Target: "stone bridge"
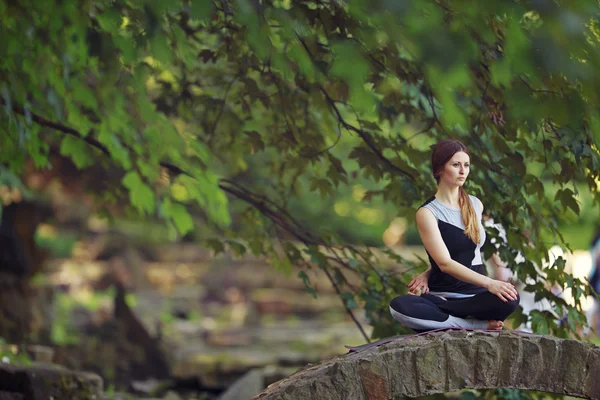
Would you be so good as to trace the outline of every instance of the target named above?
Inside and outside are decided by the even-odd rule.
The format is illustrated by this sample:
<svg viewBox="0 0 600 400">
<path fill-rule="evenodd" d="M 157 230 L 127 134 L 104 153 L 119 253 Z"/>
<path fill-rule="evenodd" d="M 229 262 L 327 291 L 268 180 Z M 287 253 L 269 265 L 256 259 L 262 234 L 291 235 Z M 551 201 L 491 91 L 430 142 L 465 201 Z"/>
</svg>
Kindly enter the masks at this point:
<svg viewBox="0 0 600 400">
<path fill-rule="evenodd" d="M 291 376 L 274 384 L 252 399 L 257 400 L 305 400 L 309 399 L 328 400 L 383 400 L 422 396 L 455 391 L 462 389 L 511 388 L 561 394 L 592 399 L 600 399 L 600 347 L 583 341 L 561 339 L 549 336 L 504 332 L 466 331 L 445 331 L 404 338 L 400 338 L 383 345 L 332 358 L 318 365 L 309 365 Z"/>
</svg>

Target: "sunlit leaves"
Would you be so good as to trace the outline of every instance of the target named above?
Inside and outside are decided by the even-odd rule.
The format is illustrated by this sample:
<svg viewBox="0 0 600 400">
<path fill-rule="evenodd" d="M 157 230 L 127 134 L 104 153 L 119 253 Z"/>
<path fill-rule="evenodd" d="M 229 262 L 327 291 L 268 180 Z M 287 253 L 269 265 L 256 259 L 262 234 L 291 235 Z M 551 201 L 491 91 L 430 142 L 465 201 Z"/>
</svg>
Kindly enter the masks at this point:
<svg viewBox="0 0 600 400">
<path fill-rule="evenodd" d="M 572 190 L 568 188 L 564 189 L 558 190 L 555 196 L 555 200 L 560 201 L 564 209 L 569 208 L 577 214 L 579 214 L 580 209 L 578 204 L 575 198 L 574 199 L 574 194 Z"/>
<path fill-rule="evenodd" d="M 163 201 L 162 210 L 165 216 L 166 217 L 172 220 L 176 228 L 180 235 L 184 235 L 192 230 L 194 225 L 192 218 L 184 205 L 176 203 L 171 202 L 168 198 Z"/>
<path fill-rule="evenodd" d="M 559 221 L 582 211 L 581 194 L 574 189 L 581 181 L 589 185 L 599 203 L 598 187 L 600 166 L 599 74 L 597 2 L 584 0 L 579 8 L 566 5 L 544 12 L 539 1 L 526 10 L 525 3 L 505 2 L 409 1 L 279 2 L 187 0 L 168 2 L 157 0 L 94 1 L 85 7 L 72 0 L 55 7 L 52 2 L 25 2 L 22 8 L 0 1 L 0 61 L 2 116 L 8 122 L 0 128 L 1 161 L 17 172 L 31 158 L 37 166 L 46 166 L 48 152 L 60 152 L 81 168 L 102 160 L 122 171 L 130 202 L 142 215 L 160 217 L 182 236 L 193 230 L 195 218 L 223 230 L 235 219 L 235 230 L 225 233 L 236 237 L 205 243 L 215 250 L 273 256 L 280 269 L 287 272 L 307 262 L 332 275 L 347 308 L 364 307 L 377 335 L 395 328 L 383 305 L 399 292 L 407 275 L 391 278 L 357 254 L 345 254 L 347 265 L 342 269 L 325 249 L 312 243 L 301 251 L 283 244 L 284 254 L 274 256 L 271 239 L 294 237 L 279 219 L 260 207 L 302 202 L 313 194 L 334 213 L 336 196 L 351 190 L 358 180 L 368 180 L 371 186 L 361 202 L 380 200 L 393 205 L 401 216 L 411 219 L 416 208 L 436 190 L 429 166 L 429 146 L 441 138 L 460 138 L 470 148 L 473 164 L 467 191 L 484 199 L 486 213 L 504 226 L 508 242 L 497 251 L 510 263 L 519 251 L 528 260 L 514 268 L 521 279 L 534 275 L 546 254 L 548 235 L 560 243 Z M 548 281 L 569 284 L 575 296 L 582 296 L 581 282 L 567 280 L 566 271 L 558 264 L 548 268 Z M 242 206 L 223 192 L 223 178 L 257 196 Z M 554 333 L 560 330 L 548 314 L 532 314 L 535 330 Z M 568 316 L 568 329 L 582 321 L 579 313 L 561 303 Z M 358 275 L 362 286 L 350 290 L 343 276 L 349 271 Z M 340 244 L 340 238 L 312 231 L 313 240 Z M 298 275 L 314 295 L 307 273 Z M 546 297 L 546 289 L 538 285 L 529 288 Z M 297 225 L 310 231 L 314 229 L 301 220 Z M 411 265 L 405 260 L 393 259 L 401 266 Z"/>
<path fill-rule="evenodd" d="M 362 112 L 367 112 L 371 111 L 374 104 L 374 99 L 371 93 L 365 90 L 363 86 L 370 71 L 369 65 L 367 61 L 362 55 L 356 45 L 348 42 L 333 43 L 332 50 L 335 56 L 335 60 L 330 70 L 330 74 L 343 79 L 350 86 L 350 103 Z"/>
<path fill-rule="evenodd" d="M 216 9 L 212 0 L 192 0 L 190 6 L 190 14 L 194 19 L 201 20 L 205 20 L 209 18 L 214 11 Z"/>
<path fill-rule="evenodd" d="M 132 205 L 138 209 L 141 213 L 153 213 L 155 206 L 155 196 L 153 191 L 147 184 L 143 182 L 138 173 L 131 171 L 125 175 L 122 181 L 124 186 L 129 190 L 129 197 Z"/>
<path fill-rule="evenodd" d="M 308 276 L 305 271 L 299 271 L 298 276 L 303 282 L 306 290 L 313 298 L 317 298 L 317 293 L 313 286 L 311 284 L 310 280 Z"/>
<path fill-rule="evenodd" d="M 466 67 L 457 65 L 447 71 L 443 71 L 438 68 L 431 66 L 428 72 L 428 76 L 437 98 L 441 104 L 443 109 L 441 117 L 448 127 L 453 127 L 456 125 L 466 127 L 466 120 L 464 112 L 458 101 L 457 93 L 463 88 L 467 87 L 470 82 L 470 77 Z"/>
<path fill-rule="evenodd" d="M 81 169 L 94 164 L 94 156 L 89 145 L 82 140 L 71 136 L 65 136 L 61 143 L 60 151 L 62 155 L 71 157 L 76 167 Z"/>
<path fill-rule="evenodd" d="M 197 177 L 181 176 L 178 181 L 186 188 L 190 199 L 195 201 L 201 207 L 205 210 L 212 220 L 219 224 L 224 226 L 229 224 L 231 220 L 228 208 L 228 200 L 224 193 L 218 186 L 218 178 L 212 173 L 208 171 Z"/>
</svg>

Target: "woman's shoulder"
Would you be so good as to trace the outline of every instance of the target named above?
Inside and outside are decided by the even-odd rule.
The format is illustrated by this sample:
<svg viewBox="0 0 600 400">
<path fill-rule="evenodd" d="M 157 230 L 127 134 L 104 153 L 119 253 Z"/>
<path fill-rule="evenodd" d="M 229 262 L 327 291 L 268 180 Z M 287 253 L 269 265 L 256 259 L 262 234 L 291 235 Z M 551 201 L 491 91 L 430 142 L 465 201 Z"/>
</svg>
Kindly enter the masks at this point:
<svg viewBox="0 0 600 400">
<path fill-rule="evenodd" d="M 482 213 L 484 208 L 483 204 L 480 199 L 473 195 L 468 194 L 472 202 L 476 209 L 479 213 Z"/>
<path fill-rule="evenodd" d="M 428 216 L 432 215 L 437 221 L 438 217 L 438 211 L 434 204 L 435 198 L 435 196 L 433 196 L 428 199 L 418 208 L 416 212 L 416 216 L 418 219 L 430 217 Z"/>
<path fill-rule="evenodd" d="M 419 209 L 424 208 L 429 208 L 432 203 L 436 199 L 435 196 L 432 196 L 426 200 L 419 208 Z"/>
</svg>

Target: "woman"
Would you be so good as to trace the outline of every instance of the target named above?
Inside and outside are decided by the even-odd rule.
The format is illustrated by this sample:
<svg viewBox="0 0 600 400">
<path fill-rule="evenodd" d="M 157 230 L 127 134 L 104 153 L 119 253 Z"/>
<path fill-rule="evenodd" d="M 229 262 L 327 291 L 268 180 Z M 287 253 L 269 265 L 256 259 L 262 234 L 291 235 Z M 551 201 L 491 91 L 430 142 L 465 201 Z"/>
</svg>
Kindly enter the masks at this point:
<svg viewBox="0 0 600 400">
<path fill-rule="evenodd" d="M 590 253 L 592 260 L 592 266 L 590 273 L 589 283 L 596 293 L 600 294 L 600 226 L 591 242 Z M 595 298 L 593 305 L 589 313 L 589 320 L 590 326 L 596 330 L 596 335 L 600 335 L 600 299 Z"/>
<path fill-rule="evenodd" d="M 468 150 L 461 142 L 454 140 L 444 140 L 434 146 L 432 156 L 432 172 L 439 186 L 436 194 L 422 205 L 416 213 L 416 220 L 420 236 L 428 254 L 431 265 L 429 269 L 415 278 L 409 285 L 410 294 L 397 297 L 390 302 L 390 312 L 398 322 L 419 332 L 442 328 L 466 328 L 500 330 L 503 326 L 503 321 L 519 306 L 519 294 L 511 283 L 492 279 L 486 276 L 480 249 L 486 239 L 482 221 L 483 206 L 480 200 L 466 193 L 463 186 L 469 173 L 470 161 Z"/>
</svg>

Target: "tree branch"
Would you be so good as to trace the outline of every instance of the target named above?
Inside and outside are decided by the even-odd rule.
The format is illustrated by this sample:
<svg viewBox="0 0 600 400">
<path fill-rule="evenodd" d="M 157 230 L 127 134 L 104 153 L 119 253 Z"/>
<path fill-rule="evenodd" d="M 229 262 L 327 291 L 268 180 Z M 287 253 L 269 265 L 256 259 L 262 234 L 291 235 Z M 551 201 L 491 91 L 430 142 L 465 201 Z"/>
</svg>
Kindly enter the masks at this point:
<svg viewBox="0 0 600 400">
<path fill-rule="evenodd" d="M 403 175 L 413 182 L 415 179 L 412 175 L 393 164 L 388 158 L 386 158 L 369 137 L 368 133 L 350 124 L 344 119 L 336 105 L 335 102 L 323 87 L 322 85 L 318 85 L 319 89 L 323 94 L 335 113 L 340 124 L 346 129 L 354 132 L 358 134 L 376 156 L 387 166 Z M 303 46 L 315 66 L 316 66 L 315 60 L 308 46 L 300 35 L 296 34 L 297 38 Z"/>
<path fill-rule="evenodd" d="M 334 111 L 338 120 L 342 125 L 346 129 L 357 133 L 370 149 L 385 165 L 408 178 L 410 180 L 414 182 L 415 178 L 409 173 L 396 166 L 387 158 L 386 158 L 369 137 L 368 133 L 352 125 L 345 121 L 336 105 L 334 100 L 330 96 L 322 86 L 319 86 L 320 91 L 323 93 L 327 101 Z"/>
<path fill-rule="evenodd" d="M 30 115 L 31 120 L 42 126 L 48 127 L 78 138 L 84 141 L 103 152 L 106 155 L 110 155 L 108 148 L 93 137 L 83 135 L 78 131 L 72 128 L 60 124 L 46 119 L 32 112 L 28 112 L 23 108 L 16 105 L 12 105 L 13 112 L 23 116 Z M 4 99 L 0 98 L 0 105 L 5 105 Z"/>
<path fill-rule="evenodd" d="M 225 90 L 223 97 L 221 106 L 219 110 L 211 128 L 207 142 L 209 146 L 212 142 L 216 129 L 218 123 L 223 113 L 226 106 L 227 97 L 230 90 L 233 84 L 237 81 L 239 77 L 235 76 L 228 84 Z"/>
<path fill-rule="evenodd" d="M 254 193 L 233 181 L 226 179 L 222 179 L 219 186 L 222 190 L 251 205 L 264 215 L 268 217 L 277 227 L 288 233 L 307 246 L 311 245 L 322 246 L 335 253 L 335 247 L 326 243 L 303 228 L 301 224 L 286 210 L 270 199 L 265 196 Z M 32 120 L 38 124 L 78 138 L 86 142 L 91 146 L 100 150 L 104 154 L 110 157 L 110 152 L 107 147 L 92 137 L 84 136 L 77 130 L 49 120 L 33 113 L 27 113 L 22 107 L 14 106 L 12 108 L 15 113 L 23 116 L 30 115 Z M 195 178 L 192 174 L 173 164 L 166 162 L 160 162 L 160 166 L 166 169 L 175 175 L 185 175 Z M 367 341 L 370 341 L 362 326 L 344 302 L 344 307 L 359 329 Z M 341 291 L 333 279 L 327 268 L 323 268 L 328 277 L 338 294 L 341 295 Z M 4 100 L 0 98 L 0 104 L 5 105 Z M 343 260 L 338 260 L 343 263 Z"/>
<path fill-rule="evenodd" d="M 534 89 L 522 76 L 519 78 L 524 85 L 531 91 L 535 93 L 544 93 L 558 95 L 560 96 L 561 94 L 559 92 L 547 90 Z"/>
</svg>

